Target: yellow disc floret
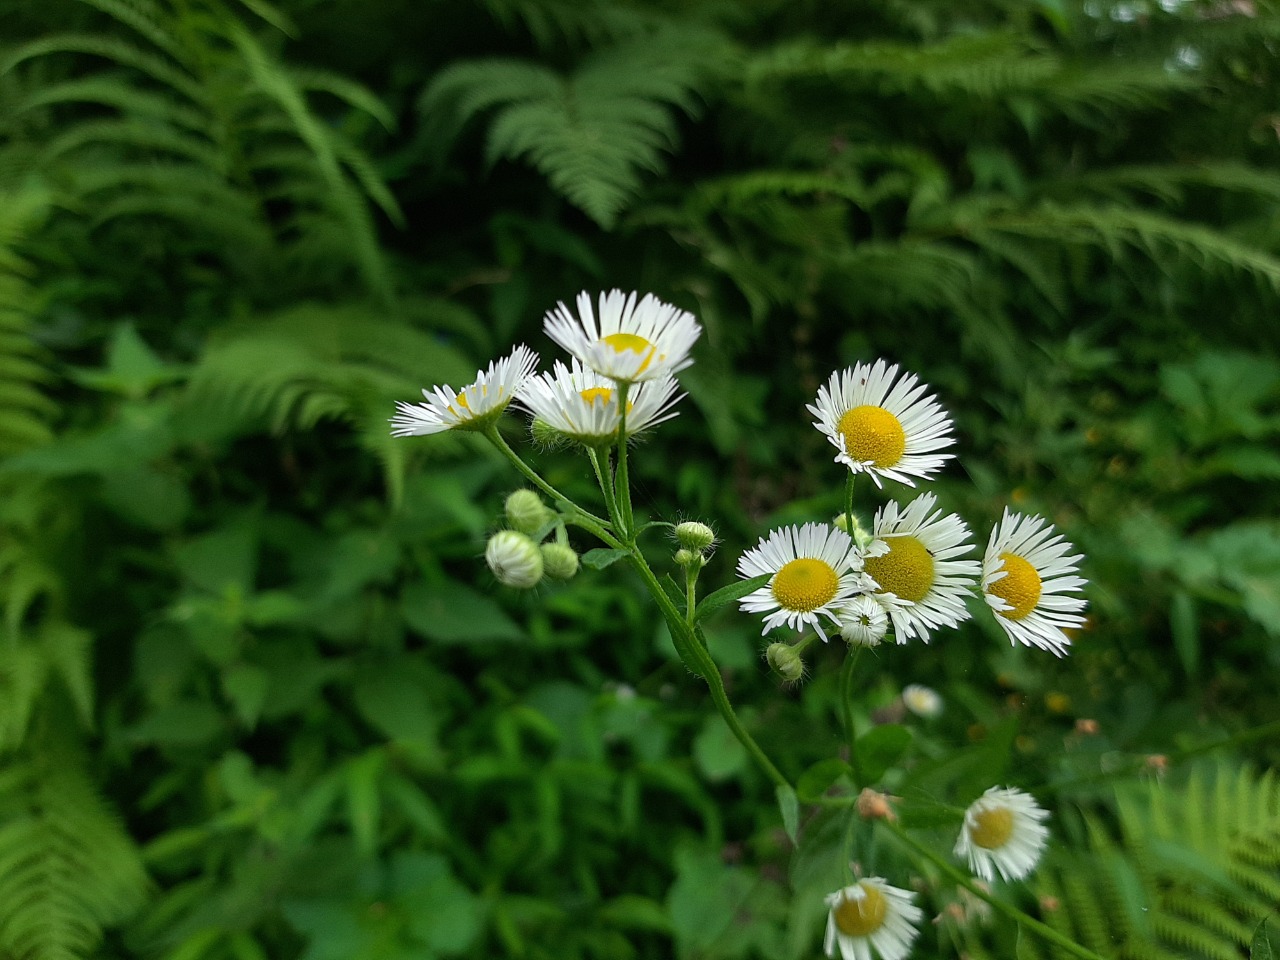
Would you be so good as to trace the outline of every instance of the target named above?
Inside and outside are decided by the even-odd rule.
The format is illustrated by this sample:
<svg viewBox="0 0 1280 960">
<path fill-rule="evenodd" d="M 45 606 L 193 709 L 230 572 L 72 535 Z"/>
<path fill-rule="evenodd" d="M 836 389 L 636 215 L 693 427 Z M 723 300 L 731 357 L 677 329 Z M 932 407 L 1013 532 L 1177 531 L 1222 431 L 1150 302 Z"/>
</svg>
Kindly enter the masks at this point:
<svg viewBox="0 0 1280 960">
<path fill-rule="evenodd" d="M 868 557 L 865 561 L 865 570 L 878 584 L 880 593 L 892 593 L 901 599 L 919 603 L 929 593 L 934 581 L 934 560 L 927 548 L 913 535 L 897 535 L 884 538 L 890 551 L 878 557 Z"/>
<path fill-rule="evenodd" d="M 1020 620 L 1029 615 L 1035 608 L 1041 595 L 1042 581 L 1035 567 L 1024 558 L 1010 553 L 1001 553 L 1000 558 L 1004 563 L 1005 576 L 990 585 L 986 591 L 1000 598 L 1010 605 L 1011 609 L 996 612 L 1007 619 Z"/>
<path fill-rule="evenodd" d="M 975 823 L 970 829 L 969 834 L 973 843 L 986 849 L 1000 849 L 1009 841 L 1013 831 L 1014 817 L 1012 810 L 1006 807 L 997 807 L 977 812 L 974 817 Z"/>
<path fill-rule="evenodd" d="M 581 398 L 588 404 L 594 404 L 597 400 L 606 405 L 612 400 L 613 394 L 613 389 L 605 386 L 600 386 L 587 389 L 580 391 Z"/>
<path fill-rule="evenodd" d="M 869 462 L 880 468 L 890 468 L 900 461 L 905 450 L 906 439 L 904 429 L 896 416 L 881 406 L 864 405 L 853 408 L 842 415 L 836 429 L 843 435 L 846 451 L 852 459 L 861 463 Z"/>
<path fill-rule="evenodd" d="M 799 558 L 788 562 L 777 572 L 771 587 L 774 598 L 784 610 L 807 612 L 817 609 L 832 600 L 838 591 L 839 578 L 835 570 L 823 560 L 811 558 Z"/>
<path fill-rule="evenodd" d="M 861 900 L 845 899 L 834 909 L 834 917 L 837 928 L 846 936 L 865 937 L 876 931 L 883 925 L 887 911 L 887 902 L 882 893 L 874 887 L 864 883 L 861 885 L 864 895 Z"/>
<path fill-rule="evenodd" d="M 655 354 L 656 348 L 650 341 L 638 335 L 629 333 L 620 332 L 604 336 L 601 340 L 619 354 L 629 350 L 641 355 L 645 358 L 637 369 L 637 373 L 643 372 L 649 365 Z"/>
</svg>

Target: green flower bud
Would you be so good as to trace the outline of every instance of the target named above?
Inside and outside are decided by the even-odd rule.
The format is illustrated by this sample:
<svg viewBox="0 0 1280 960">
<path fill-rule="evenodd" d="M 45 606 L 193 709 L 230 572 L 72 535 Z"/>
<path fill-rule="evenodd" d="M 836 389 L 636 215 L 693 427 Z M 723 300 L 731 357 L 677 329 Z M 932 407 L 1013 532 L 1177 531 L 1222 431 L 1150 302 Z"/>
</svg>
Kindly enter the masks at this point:
<svg viewBox="0 0 1280 960">
<path fill-rule="evenodd" d="M 863 525 L 856 513 L 852 514 L 853 524 L 853 529 L 850 531 L 846 513 L 840 513 L 832 521 L 834 526 L 850 535 L 859 549 L 864 551 L 873 543 L 875 538 L 873 532 Z"/>
<path fill-rule="evenodd" d="M 530 424 L 530 435 L 533 442 L 542 449 L 553 450 L 565 446 L 569 443 L 570 438 L 543 420 L 535 417 Z"/>
<path fill-rule="evenodd" d="M 766 659 L 775 672 L 787 682 L 796 682 L 804 676 L 805 667 L 802 657 L 792 646 L 784 643 L 772 643 L 766 650 Z"/>
<path fill-rule="evenodd" d="M 532 536 L 549 523 L 553 515 L 536 492 L 526 489 L 521 489 L 510 493 L 505 502 L 505 515 L 511 527 L 519 532 Z"/>
<path fill-rule="evenodd" d="M 674 558 L 676 564 L 682 567 L 691 567 L 699 568 L 704 565 L 705 560 L 700 551 L 688 549 L 680 549 L 675 553 Z"/>
<path fill-rule="evenodd" d="M 567 580 L 575 576 L 579 568 L 579 556 L 569 545 L 551 542 L 544 544 L 540 547 L 544 570 L 547 577 L 557 580 Z"/>
<path fill-rule="evenodd" d="M 678 524 L 674 529 L 674 534 L 679 545 L 684 549 L 701 552 L 705 551 L 712 547 L 715 542 L 715 533 L 708 525 L 694 521 L 688 521 Z"/>
<path fill-rule="evenodd" d="M 525 534 L 510 529 L 499 532 L 489 539 L 485 554 L 486 562 L 501 584 L 518 589 L 530 589 L 541 580 L 544 570 L 543 558 L 537 544 Z"/>
</svg>

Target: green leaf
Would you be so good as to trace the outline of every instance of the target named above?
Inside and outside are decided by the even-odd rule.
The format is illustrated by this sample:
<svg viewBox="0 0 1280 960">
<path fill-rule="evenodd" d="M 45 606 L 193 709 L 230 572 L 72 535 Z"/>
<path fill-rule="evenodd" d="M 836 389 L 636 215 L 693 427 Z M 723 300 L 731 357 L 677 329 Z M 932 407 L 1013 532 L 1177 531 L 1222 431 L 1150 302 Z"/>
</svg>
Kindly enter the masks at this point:
<svg viewBox="0 0 1280 960">
<path fill-rule="evenodd" d="M 381 821 L 381 802 L 379 788 L 379 780 L 386 765 L 386 758 L 382 751 L 376 749 L 369 751 L 347 763 L 345 771 L 345 788 L 348 819 L 357 847 L 363 856 L 372 857 L 377 853 L 378 832 Z"/>
<path fill-rule="evenodd" d="M 709 713 L 700 732 L 694 740 L 693 749 L 694 758 L 704 776 L 712 782 L 726 780 L 740 773 L 748 763 L 748 756 L 745 749 L 718 713 Z"/>
<path fill-rule="evenodd" d="M 186 367 L 168 364 L 162 361 L 141 338 L 131 324 L 122 324 L 117 327 L 107 348 L 106 365 L 104 370 L 80 370 L 71 372 L 72 377 L 80 383 L 95 389 L 117 393 L 134 398 L 141 398 L 159 385 L 179 380 L 186 376 Z"/>
<path fill-rule="evenodd" d="M 1199 627 L 1195 599 L 1185 590 L 1180 589 L 1173 592 L 1169 616 L 1171 632 L 1175 648 L 1184 671 L 1189 676 L 1195 676 L 1200 657 Z"/>
<path fill-rule="evenodd" d="M 695 612 L 695 620 L 700 621 L 712 615 L 729 604 L 740 599 L 769 582 L 773 575 L 766 574 L 733 583 L 714 592 L 705 597 L 697 606 Z"/>
<path fill-rule="evenodd" d="M 460 583 L 450 581 L 442 584 L 417 583 L 408 587 L 402 595 L 402 612 L 406 623 L 423 636 L 442 644 L 463 644 L 518 641 L 524 638 L 524 631 L 507 615 L 496 601 Z"/>
<path fill-rule="evenodd" d="M 851 774 L 851 769 L 848 763 L 838 758 L 829 758 L 817 762 L 804 771 L 796 782 L 796 792 L 801 800 L 807 803 L 812 803 L 822 796 L 840 777 Z"/>
<path fill-rule="evenodd" d="M 787 784 L 778 785 L 775 792 L 784 830 L 794 846 L 798 841 L 799 817 L 799 803 L 796 791 Z"/>
<path fill-rule="evenodd" d="M 227 667 L 222 674 L 222 691 L 234 708 L 238 717 L 244 726 L 251 730 L 256 726 L 266 699 L 270 681 L 268 671 L 258 665 L 239 663 Z"/>
<path fill-rule="evenodd" d="M 582 565 L 595 570 L 601 570 L 628 556 L 629 551 L 623 549 L 595 548 L 581 555 L 580 560 Z"/>
<path fill-rule="evenodd" d="M 641 932 L 651 932 L 670 934 L 671 924 L 667 911 L 658 901 L 639 895 L 621 895 L 603 903 L 595 914 L 601 921 L 625 930 Z"/>
<path fill-rule="evenodd" d="M 910 729 L 893 723 L 876 727 L 859 737 L 856 743 L 859 765 L 863 780 L 867 784 L 873 784 L 880 780 L 891 767 L 900 760 L 910 746 L 913 738 Z"/>
<path fill-rule="evenodd" d="M 1277 914 L 1272 914 L 1261 921 L 1255 929 L 1250 946 L 1250 960 L 1277 960 L 1277 952 L 1268 923 Z"/>
</svg>

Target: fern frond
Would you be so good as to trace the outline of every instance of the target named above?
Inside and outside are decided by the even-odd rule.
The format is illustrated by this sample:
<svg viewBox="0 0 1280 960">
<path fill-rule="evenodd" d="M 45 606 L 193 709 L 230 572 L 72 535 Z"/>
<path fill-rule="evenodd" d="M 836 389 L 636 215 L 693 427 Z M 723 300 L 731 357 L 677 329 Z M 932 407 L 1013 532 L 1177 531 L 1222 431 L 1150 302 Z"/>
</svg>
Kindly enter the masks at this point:
<svg viewBox="0 0 1280 960">
<path fill-rule="evenodd" d="M 299 89 L 305 92 L 321 92 L 328 93 L 344 103 L 366 113 L 372 117 L 388 131 L 393 131 L 396 126 L 395 116 L 382 100 L 365 86 L 346 77 L 331 71 L 309 68 L 291 67 L 289 73 Z"/>
<path fill-rule="evenodd" d="M 0 455 L 9 454 L 47 442 L 52 436 L 49 425 L 56 409 L 42 389 L 51 380 L 43 351 L 28 333 L 43 308 L 44 298 L 28 280 L 29 267 L 21 254 L 21 241 L 43 218 L 48 206 L 48 196 L 41 189 L 29 188 L 15 193 L 0 192 L 0 368 L 4 373 L 4 391 L 0 395 Z"/>
<path fill-rule="evenodd" d="M 204 113 L 163 94 L 144 90 L 118 77 L 101 75 L 44 85 L 19 98 L 13 107 L 13 114 L 18 115 L 44 108 L 71 105 L 90 104 L 115 108 L 121 112 L 180 127 L 197 134 L 204 133 L 208 127 L 208 118 Z"/>
<path fill-rule="evenodd" d="M 78 960 L 93 953 L 104 928 L 127 919 L 143 904 L 149 884 L 137 850 L 112 813 L 104 805 L 84 771 L 83 759 L 70 746 L 46 735 L 22 752 L 0 761 L 0 903 L 0 955 L 41 960 Z"/>
<path fill-rule="evenodd" d="M 118 38 L 99 34 L 62 34 L 37 38 L 10 50 L 0 60 L 0 75 L 4 75 L 26 61 L 58 53 L 78 53 L 98 56 L 120 66 L 128 67 L 148 76 L 166 88 L 180 93 L 193 103 L 204 104 L 207 99 L 207 92 L 188 72 L 171 61 Z"/>
<path fill-rule="evenodd" d="M 128 118 L 118 119 L 85 120 L 70 127 L 46 142 L 39 152 L 40 161 L 43 166 L 56 163 L 68 155 L 89 147 L 109 145 L 122 148 L 132 148 L 141 154 L 168 153 L 193 161 L 199 166 L 211 171 L 224 171 L 226 163 L 225 157 L 205 139 L 190 135 L 170 125 L 156 124 Z"/>
<path fill-rule="evenodd" d="M 1135 249 L 1155 260 L 1172 252 L 1207 270 L 1230 270 L 1250 274 L 1280 293 L 1280 259 L 1210 228 L 1154 212 L 1122 207 L 1073 205 L 1063 206 L 1045 203 L 1027 212 L 994 214 L 982 224 L 984 228 L 1021 236 L 1102 247 L 1117 254 L 1126 248 Z"/>
<path fill-rule="evenodd" d="M 1080 189 L 1091 190 L 1117 201 L 1135 194 L 1147 194 L 1169 203 L 1181 202 L 1188 186 L 1204 186 L 1224 191 L 1244 193 L 1280 201 L 1280 177 L 1276 173 L 1242 164 L 1221 162 L 1196 164 L 1119 166 L 1087 173 L 1042 185 L 1042 191 L 1049 196 L 1060 194 L 1078 195 Z"/>
<path fill-rule="evenodd" d="M 169 19 L 164 9 L 152 0 L 80 0 L 85 4 L 94 8 L 114 19 L 178 61 L 184 61 L 186 51 L 175 35 L 164 28 L 163 24 Z"/>
<path fill-rule="evenodd" d="M 636 34 L 650 27 L 655 18 L 653 13 L 606 0 L 485 0 L 485 6 L 500 24 L 508 30 L 523 27 L 541 48 L 548 48 L 561 41 L 574 42 L 584 41 L 595 44 Z"/>
<path fill-rule="evenodd" d="M 488 60 L 457 64 L 441 72 L 422 95 L 419 108 L 446 131 L 446 138 L 480 112 L 497 109 L 489 127 L 486 155 L 491 164 L 501 159 L 525 160 L 546 177 L 555 190 L 607 229 L 641 188 L 644 173 L 664 170 L 662 155 L 676 145 L 676 110 L 693 115 L 698 109 L 697 93 L 707 74 L 707 63 L 698 61 L 693 48 L 670 39 L 660 42 L 650 38 L 647 42 L 597 52 L 572 73 L 564 76 L 540 65 L 509 60 Z"/>
</svg>

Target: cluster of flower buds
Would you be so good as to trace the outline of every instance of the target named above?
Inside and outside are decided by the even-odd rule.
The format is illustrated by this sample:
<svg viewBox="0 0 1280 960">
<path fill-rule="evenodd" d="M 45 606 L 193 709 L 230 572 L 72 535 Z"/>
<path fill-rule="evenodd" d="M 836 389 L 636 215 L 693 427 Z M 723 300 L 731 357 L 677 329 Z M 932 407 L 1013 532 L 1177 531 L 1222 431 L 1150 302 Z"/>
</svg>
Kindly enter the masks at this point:
<svg viewBox="0 0 1280 960">
<path fill-rule="evenodd" d="M 579 556 L 568 543 L 559 539 L 549 542 L 540 541 L 554 530 L 563 531 L 557 516 L 533 490 L 521 489 L 510 494 L 505 501 L 505 515 L 510 528 L 498 532 L 488 539 L 485 554 L 486 562 L 500 583 L 518 589 L 531 589 L 545 577 L 555 580 L 567 580 L 575 576 L 579 568 Z"/>
</svg>

